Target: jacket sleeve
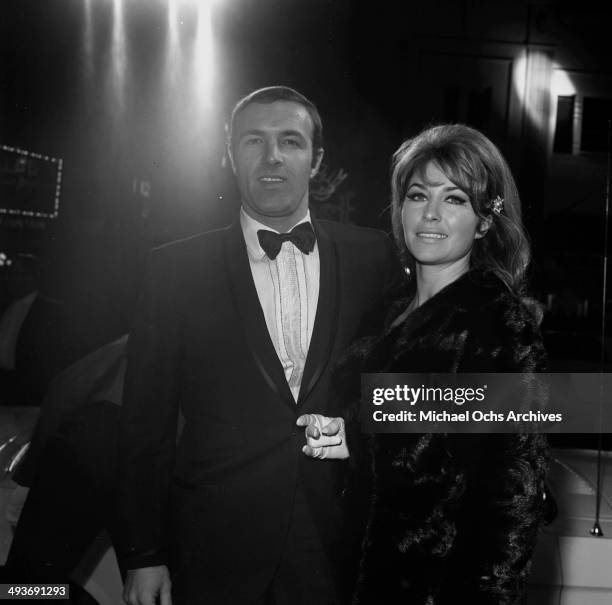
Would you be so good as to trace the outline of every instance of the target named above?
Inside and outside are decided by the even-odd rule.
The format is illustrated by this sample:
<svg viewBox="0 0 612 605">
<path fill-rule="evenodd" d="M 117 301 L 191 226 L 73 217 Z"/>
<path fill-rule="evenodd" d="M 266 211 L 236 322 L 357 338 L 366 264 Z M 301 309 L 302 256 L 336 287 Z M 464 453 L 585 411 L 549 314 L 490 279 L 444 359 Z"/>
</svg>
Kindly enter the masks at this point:
<svg viewBox="0 0 612 605">
<path fill-rule="evenodd" d="M 472 563 L 469 568 L 474 574 L 463 584 L 474 603 L 511 604 L 523 602 L 530 565 L 544 511 L 544 481 L 548 463 L 547 441 L 545 435 L 518 433 L 483 436 L 479 452 L 478 473 L 471 473 L 467 488 L 466 500 L 471 507 L 478 507 L 477 535 L 473 536 L 474 551 Z M 517 409 L 524 405 L 542 407 L 546 405 L 546 388 L 539 382 L 538 373 L 545 370 L 546 356 L 536 318 L 530 309 L 517 299 L 504 298 L 501 304 L 495 305 L 490 314 L 481 310 L 477 329 L 472 331 L 465 345 L 465 371 L 481 371 L 523 373 L 530 375 L 521 384 L 520 402 L 516 404 Z"/>
<path fill-rule="evenodd" d="M 170 480 L 174 461 L 178 410 L 178 374 L 179 368 L 178 319 L 173 297 L 175 272 L 164 253 L 164 248 L 151 254 L 128 345 L 128 357 L 119 435 L 119 469 L 117 517 L 120 541 L 117 548 L 120 561 L 124 570 L 166 564 L 165 530 L 167 519 Z"/>
<path fill-rule="evenodd" d="M 365 365 L 374 348 L 391 320 L 397 316 L 398 302 L 405 301 L 407 282 L 405 275 L 391 241 L 386 234 L 381 233 L 376 250 L 378 264 L 379 288 L 373 304 L 363 316 L 358 332 L 353 342 L 338 360 L 334 373 L 334 392 L 340 403 L 341 415 L 345 419 L 347 443 L 350 451 L 349 464 L 353 469 L 363 468 L 369 447 L 368 440 L 361 432 L 361 372 L 378 371 Z"/>
</svg>

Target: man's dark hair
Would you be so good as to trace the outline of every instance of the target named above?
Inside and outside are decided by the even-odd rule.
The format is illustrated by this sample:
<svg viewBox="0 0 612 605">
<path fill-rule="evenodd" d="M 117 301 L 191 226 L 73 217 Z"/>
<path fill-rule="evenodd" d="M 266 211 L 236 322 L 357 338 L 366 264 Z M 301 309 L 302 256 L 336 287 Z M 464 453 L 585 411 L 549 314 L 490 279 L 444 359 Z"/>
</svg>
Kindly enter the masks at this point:
<svg viewBox="0 0 612 605">
<path fill-rule="evenodd" d="M 301 105 L 306 108 L 311 118 L 313 125 L 312 139 L 313 153 L 323 147 L 323 130 L 321 117 L 318 110 L 315 105 L 302 94 L 291 88 L 284 86 L 272 86 L 253 91 L 238 102 L 233 109 L 227 129 L 228 143 L 231 148 L 234 127 L 237 116 L 249 105 L 254 103 L 263 104 L 268 104 L 280 101 L 284 101 L 293 102 Z"/>
</svg>

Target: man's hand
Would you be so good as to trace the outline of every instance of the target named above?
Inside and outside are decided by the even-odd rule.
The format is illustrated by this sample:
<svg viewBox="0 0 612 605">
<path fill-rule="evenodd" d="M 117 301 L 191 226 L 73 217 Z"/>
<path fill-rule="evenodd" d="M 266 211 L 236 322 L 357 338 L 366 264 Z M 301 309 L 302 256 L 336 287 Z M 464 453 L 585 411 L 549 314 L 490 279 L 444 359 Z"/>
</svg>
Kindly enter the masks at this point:
<svg viewBox="0 0 612 605">
<path fill-rule="evenodd" d="M 345 459 L 349 457 L 349 452 L 346 442 L 345 427 L 343 417 L 332 418 L 326 417 L 319 414 L 305 414 L 298 418 L 296 424 L 301 427 L 305 427 L 305 434 L 307 443 L 302 449 L 303 453 L 309 457 L 321 459 Z"/>
<path fill-rule="evenodd" d="M 123 594 L 123 598 L 126 604 L 131 605 L 155 605 L 158 603 L 161 605 L 172 605 L 171 592 L 171 582 L 167 566 L 155 566 L 138 569 L 130 570 L 127 573 Z"/>
</svg>

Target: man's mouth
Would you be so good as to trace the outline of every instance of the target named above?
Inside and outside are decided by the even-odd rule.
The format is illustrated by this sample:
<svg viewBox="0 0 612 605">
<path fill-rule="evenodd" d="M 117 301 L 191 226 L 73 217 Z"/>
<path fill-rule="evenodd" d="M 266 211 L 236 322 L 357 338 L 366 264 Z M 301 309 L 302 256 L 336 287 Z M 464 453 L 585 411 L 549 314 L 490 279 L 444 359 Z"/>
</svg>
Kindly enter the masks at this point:
<svg viewBox="0 0 612 605">
<path fill-rule="evenodd" d="M 427 239 L 444 239 L 448 237 L 446 234 L 437 232 L 417 232 L 416 235 L 417 237 Z"/>
<path fill-rule="evenodd" d="M 282 177 L 276 176 L 263 176 L 258 179 L 261 182 L 268 184 L 283 183 L 286 179 Z"/>
</svg>

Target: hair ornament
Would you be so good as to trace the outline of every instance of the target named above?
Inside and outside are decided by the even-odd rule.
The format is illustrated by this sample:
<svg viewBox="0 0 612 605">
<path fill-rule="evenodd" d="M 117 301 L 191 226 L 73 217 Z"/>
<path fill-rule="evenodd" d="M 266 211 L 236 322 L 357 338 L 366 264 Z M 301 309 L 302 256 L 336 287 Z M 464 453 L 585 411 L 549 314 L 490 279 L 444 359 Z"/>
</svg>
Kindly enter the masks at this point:
<svg viewBox="0 0 612 605">
<path fill-rule="evenodd" d="M 492 200 L 491 205 L 492 211 L 497 214 L 500 215 L 503 209 L 504 198 L 498 195 L 495 199 Z"/>
</svg>

